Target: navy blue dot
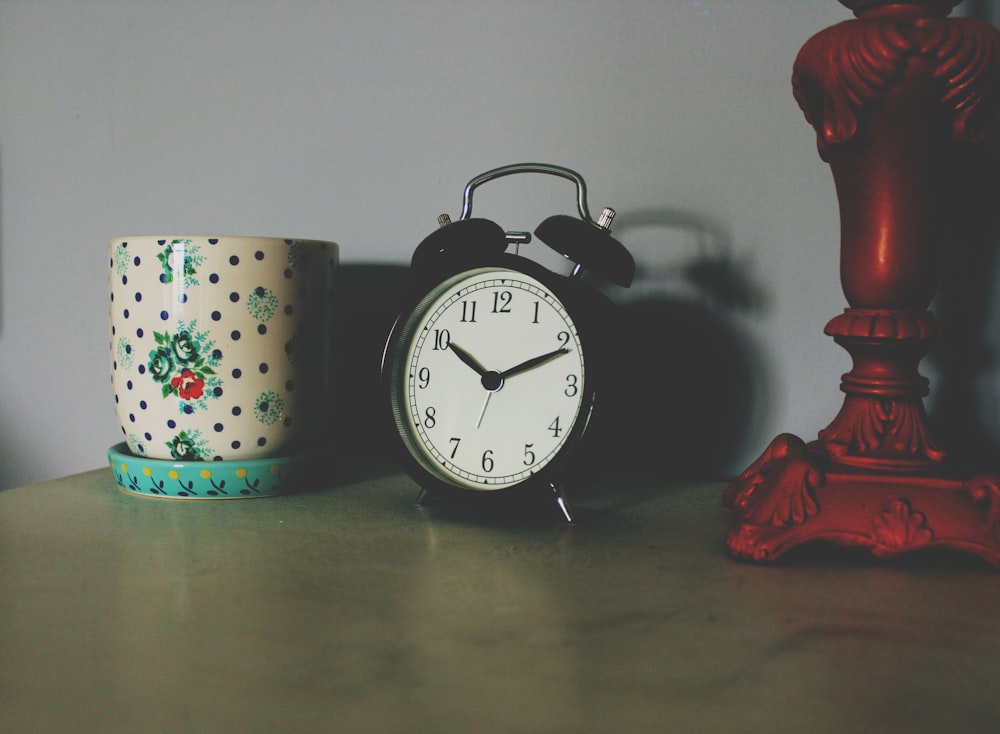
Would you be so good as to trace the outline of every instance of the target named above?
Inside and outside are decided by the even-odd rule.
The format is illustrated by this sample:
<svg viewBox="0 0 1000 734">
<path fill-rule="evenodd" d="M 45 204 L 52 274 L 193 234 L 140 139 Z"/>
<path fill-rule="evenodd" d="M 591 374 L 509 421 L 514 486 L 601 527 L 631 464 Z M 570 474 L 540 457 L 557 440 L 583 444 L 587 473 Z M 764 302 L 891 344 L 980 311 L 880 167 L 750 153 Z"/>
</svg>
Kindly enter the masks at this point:
<svg viewBox="0 0 1000 734">
<path fill-rule="evenodd" d="M 136 329 L 136 336 L 140 338 L 142 338 L 144 334 L 144 330 L 140 327 Z"/>
<path fill-rule="evenodd" d="M 242 376 L 242 371 L 238 368 L 234 368 L 231 373 L 233 378 L 238 379 Z"/>
<path fill-rule="evenodd" d="M 260 335 L 262 335 L 266 334 L 267 330 L 267 326 L 263 323 L 258 325 L 257 330 Z"/>
<path fill-rule="evenodd" d="M 215 245 L 219 242 L 218 238 L 209 238 L 208 241 L 210 245 Z"/>
<path fill-rule="evenodd" d="M 144 436 L 147 441 L 152 440 L 152 435 L 148 432 L 147 431 L 144 435 Z"/>
<path fill-rule="evenodd" d="M 284 419 L 283 424 L 286 428 L 291 426 L 293 422 L 293 418 L 292 417 L 288 417 Z"/>
<path fill-rule="evenodd" d="M 239 294 L 236 292 L 231 292 L 229 298 L 231 302 L 235 303 L 239 301 Z"/>
<path fill-rule="evenodd" d="M 232 415 L 237 416 L 241 415 L 242 411 L 242 410 L 239 406 L 235 406 L 232 410 Z"/>
<path fill-rule="evenodd" d="M 216 386 L 218 387 L 213 388 L 213 395 L 216 397 L 221 397 L 223 394 L 223 389 L 224 388 Z"/>
<path fill-rule="evenodd" d="M 221 423 L 215 423 L 213 427 L 214 431 L 217 432 L 222 432 L 224 428 L 223 424 Z"/>
<path fill-rule="evenodd" d="M 182 407 L 182 411 L 186 414 L 191 415 L 194 411 L 194 407 L 188 404 L 186 404 Z"/>
<path fill-rule="evenodd" d="M 165 310 L 164 310 L 160 312 L 160 316 L 161 320 L 165 321 L 169 319 L 169 313 Z"/>
<path fill-rule="evenodd" d="M 145 374 L 146 370 L 146 369 L 145 365 L 141 364 L 140 364 L 138 368 L 139 375 L 140 374 Z"/>
<path fill-rule="evenodd" d="M 235 440 L 231 443 L 231 447 L 234 449 L 239 449 L 241 445 L 240 441 L 236 440 Z"/>
<path fill-rule="evenodd" d="M 113 361 L 113 371 L 117 371 L 117 360 Z"/>
<path fill-rule="evenodd" d="M 168 428 L 172 429 L 176 428 L 176 422 L 172 419 L 168 419 L 167 424 Z"/>
<path fill-rule="evenodd" d="M 268 372 L 269 368 L 267 364 L 268 363 L 261 363 L 259 366 L 259 370 L 261 374 L 265 374 Z"/>
<path fill-rule="evenodd" d="M 130 422 L 134 423 L 136 420 L 135 415 L 130 413 L 129 416 L 129 418 Z"/>
<path fill-rule="evenodd" d="M 259 403 L 259 410 L 263 413 L 267 413 L 269 410 L 269 402 L 265 400 Z"/>
<path fill-rule="evenodd" d="M 136 256 L 133 261 L 133 262 L 135 266 L 139 266 L 141 262 L 140 256 Z"/>
<path fill-rule="evenodd" d="M 187 294 L 183 293 L 179 295 L 178 301 L 183 304 L 187 302 L 188 298 Z"/>
<path fill-rule="evenodd" d="M 126 386 L 128 390 L 132 390 L 133 388 L 133 384 L 131 380 L 129 380 L 128 382 L 127 380 Z"/>
<path fill-rule="evenodd" d="M 230 264 L 234 266 L 239 264 L 239 260 L 238 256 L 234 255 L 232 256 L 231 256 L 229 260 Z"/>
<path fill-rule="evenodd" d="M 290 268 L 286 268 L 284 271 L 284 277 L 287 279 L 291 279 L 293 276 L 293 270 Z"/>
<path fill-rule="evenodd" d="M 214 284 L 219 282 L 219 275 L 215 273 L 211 273 L 209 277 L 209 281 Z"/>
<path fill-rule="evenodd" d="M 233 341 L 238 341 L 241 337 L 241 333 L 237 330 L 233 330 L 230 336 Z"/>
<path fill-rule="evenodd" d="M 142 296 L 141 292 L 136 292 L 134 298 L 136 302 L 141 302 L 142 298 Z"/>
<path fill-rule="evenodd" d="M 260 437 L 257 442 L 258 446 L 262 447 L 266 445 L 267 441 L 265 437 Z"/>
<path fill-rule="evenodd" d="M 159 281 L 161 284 L 165 284 L 167 282 L 165 273 L 161 273 L 160 275 L 159 273 Z"/>
<path fill-rule="evenodd" d="M 142 410 L 146 410 L 148 406 L 147 402 L 145 400 L 141 400 L 143 401 L 140 401 L 139 405 Z"/>
<path fill-rule="evenodd" d="M 126 275 L 123 275 L 121 279 L 123 285 L 127 285 L 128 280 Z"/>
<path fill-rule="evenodd" d="M 211 318 L 213 321 L 217 321 L 221 320 L 222 316 L 220 312 L 218 311 L 213 311 L 211 314 Z"/>
<path fill-rule="evenodd" d="M 265 256 L 263 252 L 264 251 L 259 251 L 259 250 L 255 252 L 255 258 L 259 261 L 263 260 Z"/>
<path fill-rule="evenodd" d="M 284 311 L 285 315 L 292 315 L 294 311 L 294 307 L 290 304 L 285 306 Z"/>
<path fill-rule="evenodd" d="M 222 358 L 222 354 L 221 350 L 217 349 L 214 349 L 212 353 L 212 357 L 217 360 Z"/>
</svg>

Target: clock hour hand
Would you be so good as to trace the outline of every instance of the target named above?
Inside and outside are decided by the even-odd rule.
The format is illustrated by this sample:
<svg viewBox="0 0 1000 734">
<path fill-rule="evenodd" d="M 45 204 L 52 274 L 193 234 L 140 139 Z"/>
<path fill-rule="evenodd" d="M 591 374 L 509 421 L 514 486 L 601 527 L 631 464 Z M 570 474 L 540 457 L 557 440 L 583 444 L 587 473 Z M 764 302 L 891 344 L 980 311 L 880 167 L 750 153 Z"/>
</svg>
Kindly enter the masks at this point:
<svg viewBox="0 0 1000 734">
<path fill-rule="evenodd" d="M 529 370 L 565 354 L 569 353 L 568 348 L 561 348 L 551 352 L 529 359 L 499 374 L 505 379 Z"/>
<path fill-rule="evenodd" d="M 454 342 L 450 342 L 448 346 L 459 358 L 461 361 L 470 367 L 481 377 L 487 374 L 488 370 L 484 367 L 468 352 Z"/>
</svg>

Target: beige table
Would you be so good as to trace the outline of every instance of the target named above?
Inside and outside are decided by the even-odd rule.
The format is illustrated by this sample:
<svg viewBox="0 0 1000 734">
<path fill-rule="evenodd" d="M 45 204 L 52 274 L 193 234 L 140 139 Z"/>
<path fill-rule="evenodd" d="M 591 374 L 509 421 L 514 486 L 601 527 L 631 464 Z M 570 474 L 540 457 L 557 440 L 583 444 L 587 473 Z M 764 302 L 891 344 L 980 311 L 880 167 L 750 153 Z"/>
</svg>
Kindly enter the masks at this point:
<svg viewBox="0 0 1000 734">
<path fill-rule="evenodd" d="M 552 517 L 517 524 L 475 521 L 448 507 L 417 507 L 414 484 L 397 473 L 347 471 L 326 491 L 291 497 L 223 502 L 184 502 L 135 497 L 115 489 L 109 471 L 101 470 L 0 493 L 0 732 L 587 732 L 1000 732 L 1000 575 L 976 562 L 937 557 L 888 567 L 844 556 L 803 555 L 777 568 L 732 562 L 725 554 L 721 540 L 728 525 L 719 485 L 616 482 L 577 504 L 577 522 L 571 527 Z"/>
</svg>

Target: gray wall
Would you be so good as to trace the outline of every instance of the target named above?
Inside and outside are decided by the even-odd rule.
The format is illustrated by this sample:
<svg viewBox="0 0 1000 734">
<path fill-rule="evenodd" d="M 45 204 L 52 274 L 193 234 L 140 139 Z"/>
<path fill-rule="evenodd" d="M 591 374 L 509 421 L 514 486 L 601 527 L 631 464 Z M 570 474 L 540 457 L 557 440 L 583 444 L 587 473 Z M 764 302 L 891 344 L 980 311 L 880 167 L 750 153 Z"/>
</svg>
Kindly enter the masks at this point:
<svg viewBox="0 0 1000 734">
<path fill-rule="evenodd" d="M 834 0 L 514 0 L 502 3 L 441 0 L 348 2 L 293 0 L 92 0 L 77 2 L 0 0 L 0 489 L 103 466 L 106 447 L 120 440 L 109 385 L 106 282 L 107 242 L 112 235 L 149 233 L 258 234 L 335 239 L 347 264 L 403 264 L 443 210 L 457 216 L 465 181 L 487 168 L 519 161 L 546 161 L 576 168 L 589 182 L 592 209 L 617 207 L 616 234 L 634 249 L 642 278 L 625 303 L 656 302 L 671 314 L 672 329 L 651 330 L 665 368 L 738 359 L 745 400 L 735 414 L 719 413 L 720 432 L 738 434 L 715 461 L 720 474 L 740 469 L 780 430 L 812 437 L 840 408 L 839 375 L 849 367 L 847 355 L 821 334 L 825 322 L 844 307 L 838 279 L 838 215 L 831 176 L 816 154 L 813 133 L 792 99 L 789 78 L 797 49 L 812 34 L 851 15 Z M 477 196 L 477 213 L 528 230 L 548 214 L 574 210 L 566 183 L 532 180 L 498 182 Z M 690 403 L 706 385 L 668 384 L 652 375 L 645 378 L 657 410 L 669 411 L 674 393 Z M 701 344 L 684 323 L 704 323 L 715 344 Z"/>
</svg>

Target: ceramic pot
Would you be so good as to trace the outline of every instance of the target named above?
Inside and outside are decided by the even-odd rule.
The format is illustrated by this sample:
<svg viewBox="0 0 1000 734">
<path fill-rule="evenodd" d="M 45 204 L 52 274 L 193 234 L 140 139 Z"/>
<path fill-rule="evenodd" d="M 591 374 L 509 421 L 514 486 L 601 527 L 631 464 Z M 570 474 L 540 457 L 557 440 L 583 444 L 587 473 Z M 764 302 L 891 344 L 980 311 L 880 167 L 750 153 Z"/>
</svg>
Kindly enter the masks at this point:
<svg viewBox="0 0 1000 734">
<path fill-rule="evenodd" d="M 338 246 L 330 242 L 259 237 L 139 236 L 112 239 L 109 259 L 111 372 L 117 416 L 129 451 L 136 456 L 187 461 L 242 460 L 302 453 L 321 440 L 328 396 L 331 284 L 338 261 Z"/>
</svg>

